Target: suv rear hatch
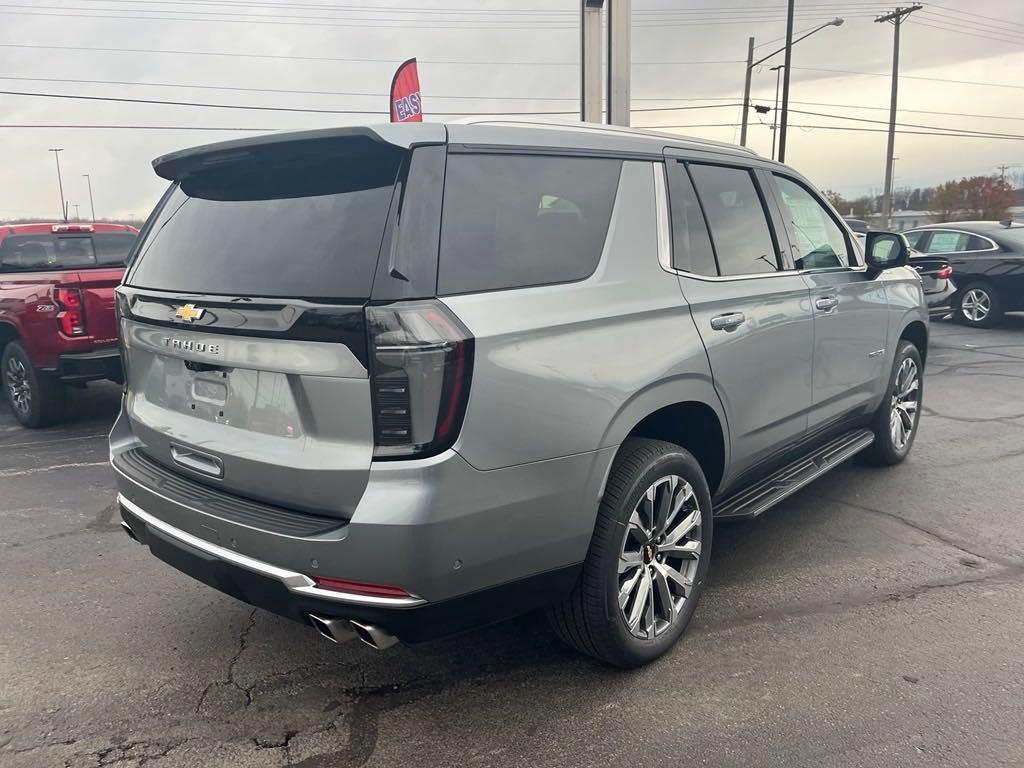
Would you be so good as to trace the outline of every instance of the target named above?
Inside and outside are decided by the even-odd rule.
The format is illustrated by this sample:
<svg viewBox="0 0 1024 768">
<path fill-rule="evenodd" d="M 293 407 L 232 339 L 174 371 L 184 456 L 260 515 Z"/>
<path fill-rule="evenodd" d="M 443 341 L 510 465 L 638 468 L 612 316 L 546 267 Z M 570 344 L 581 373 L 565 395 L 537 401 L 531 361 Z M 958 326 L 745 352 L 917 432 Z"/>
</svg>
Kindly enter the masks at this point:
<svg viewBox="0 0 1024 768">
<path fill-rule="evenodd" d="M 372 293 L 379 255 L 410 149 L 383 141 L 379 134 L 362 128 L 304 139 L 236 142 L 156 160 L 157 172 L 175 181 L 143 234 L 143 240 L 118 299 L 127 375 L 126 415 L 146 457 L 183 476 L 224 491 L 280 507 L 340 518 L 349 518 L 364 491 L 375 446 L 365 307 Z"/>
</svg>

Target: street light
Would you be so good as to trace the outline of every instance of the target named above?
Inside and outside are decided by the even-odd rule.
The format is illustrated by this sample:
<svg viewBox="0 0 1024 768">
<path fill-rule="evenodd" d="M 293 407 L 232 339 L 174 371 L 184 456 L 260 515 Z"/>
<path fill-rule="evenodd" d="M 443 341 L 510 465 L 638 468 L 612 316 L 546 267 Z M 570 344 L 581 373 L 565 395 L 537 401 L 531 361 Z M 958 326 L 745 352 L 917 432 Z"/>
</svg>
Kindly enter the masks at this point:
<svg viewBox="0 0 1024 768">
<path fill-rule="evenodd" d="M 83 177 L 87 179 L 91 213 L 92 218 L 91 219 L 92 223 L 96 221 L 95 213 L 95 209 L 93 199 L 93 195 L 91 185 L 91 179 L 90 174 L 83 174 Z"/>
<path fill-rule="evenodd" d="M 749 38 L 747 67 L 746 68 L 741 131 L 741 145 L 746 146 L 746 139 L 750 98 L 751 76 L 753 68 L 782 52 L 787 52 L 787 60 L 789 51 L 793 45 L 830 26 L 838 27 L 843 25 L 846 20 L 842 17 L 835 18 L 808 31 L 795 40 L 765 56 L 755 61 L 753 59 L 754 37 Z M 784 160 L 785 148 L 785 136 L 788 108 L 789 64 L 788 59 L 786 64 L 782 65 L 785 70 L 783 89 L 783 115 L 781 123 L 780 152 L 780 161 Z M 791 36 L 791 31 L 787 30 L 787 36 Z"/>
<path fill-rule="evenodd" d="M 65 224 L 67 221 L 67 209 L 63 193 L 62 182 L 59 161 L 59 154 L 64 148 L 51 148 L 47 151 L 53 152 L 55 157 L 57 170 L 59 188 L 61 203 L 61 215 Z"/>
</svg>

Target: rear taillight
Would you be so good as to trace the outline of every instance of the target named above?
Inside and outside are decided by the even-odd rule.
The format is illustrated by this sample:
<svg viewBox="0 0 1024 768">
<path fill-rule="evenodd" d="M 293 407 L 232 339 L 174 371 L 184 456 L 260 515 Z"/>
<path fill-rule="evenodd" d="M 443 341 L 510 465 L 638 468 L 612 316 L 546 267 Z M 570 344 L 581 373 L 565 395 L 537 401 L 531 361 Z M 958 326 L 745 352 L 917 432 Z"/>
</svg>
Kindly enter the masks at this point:
<svg viewBox="0 0 1024 768">
<path fill-rule="evenodd" d="M 938 279 L 948 279 L 952 276 L 953 272 L 952 267 L 947 265 L 938 270 L 934 276 Z"/>
<path fill-rule="evenodd" d="M 381 459 L 423 457 L 436 454 L 450 447 L 458 436 L 467 403 L 472 370 L 473 339 L 471 334 L 444 305 L 436 301 L 413 301 L 366 308 L 366 313 L 371 361 L 371 381 L 375 438 L 374 457 Z"/>
<path fill-rule="evenodd" d="M 318 588 L 333 591 L 376 597 L 399 598 L 407 598 L 411 595 L 401 587 L 368 583 L 330 577 L 313 576 L 313 580 Z"/>
<path fill-rule="evenodd" d="M 60 309 L 56 316 L 62 332 L 68 336 L 81 336 L 86 334 L 86 323 L 81 291 L 77 288 L 66 288 L 60 287 L 55 290 L 54 298 Z"/>
</svg>

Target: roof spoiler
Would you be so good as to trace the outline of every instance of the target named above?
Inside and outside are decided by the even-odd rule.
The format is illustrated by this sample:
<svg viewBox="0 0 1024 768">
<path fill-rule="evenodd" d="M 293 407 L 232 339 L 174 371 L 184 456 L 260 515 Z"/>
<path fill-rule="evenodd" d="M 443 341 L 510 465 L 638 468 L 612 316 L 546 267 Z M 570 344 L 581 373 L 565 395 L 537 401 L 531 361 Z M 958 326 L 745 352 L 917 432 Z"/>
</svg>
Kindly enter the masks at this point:
<svg viewBox="0 0 1024 768">
<path fill-rule="evenodd" d="M 337 151 L 339 144 L 347 145 L 351 151 L 360 151 L 360 146 L 369 152 L 376 144 L 381 150 L 389 146 L 399 150 L 408 150 L 415 145 L 444 143 L 447 139 L 447 132 L 444 125 L 439 123 L 408 123 L 360 126 L 268 134 L 242 139 L 209 144 L 170 153 L 153 160 L 153 167 L 158 176 L 171 181 L 179 181 L 193 173 L 248 160 L 273 153 L 299 157 L 321 152 Z"/>
</svg>

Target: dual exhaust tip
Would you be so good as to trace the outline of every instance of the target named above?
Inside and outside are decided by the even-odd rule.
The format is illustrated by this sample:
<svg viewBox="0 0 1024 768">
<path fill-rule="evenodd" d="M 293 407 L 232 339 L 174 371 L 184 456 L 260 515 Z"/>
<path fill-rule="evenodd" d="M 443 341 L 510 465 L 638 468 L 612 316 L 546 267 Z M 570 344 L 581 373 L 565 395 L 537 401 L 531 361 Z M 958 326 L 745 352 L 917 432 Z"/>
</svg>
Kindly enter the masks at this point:
<svg viewBox="0 0 1024 768">
<path fill-rule="evenodd" d="M 355 638 L 377 650 L 384 650 L 398 643 L 398 638 L 375 625 L 361 623 L 354 620 L 339 618 L 326 618 L 310 613 L 308 617 L 313 626 L 319 633 L 332 642 L 341 643 Z"/>
</svg>

